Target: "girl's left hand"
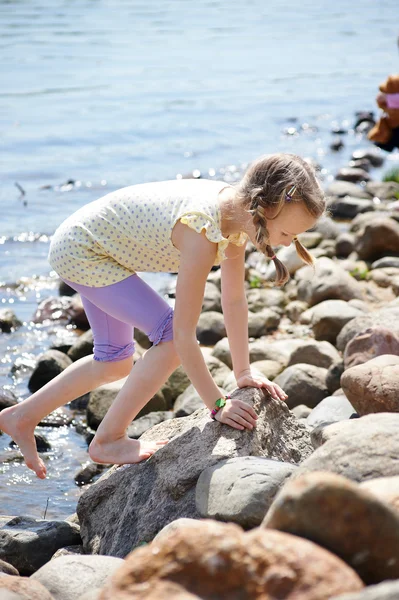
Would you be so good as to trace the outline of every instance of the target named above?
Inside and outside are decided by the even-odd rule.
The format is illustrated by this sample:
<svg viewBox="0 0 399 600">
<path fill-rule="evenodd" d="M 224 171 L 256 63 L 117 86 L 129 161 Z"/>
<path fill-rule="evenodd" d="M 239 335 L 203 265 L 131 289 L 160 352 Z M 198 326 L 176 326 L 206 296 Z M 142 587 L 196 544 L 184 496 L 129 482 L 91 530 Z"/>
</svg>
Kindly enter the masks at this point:
<svg viewBox="0 0 399 600">
<path fill-rule="evenodd" d="M 240 374 L 236 381 L 239 388 L 246 387 L 250 387 L 265 388 L 271 396 L 275 399 L 279 399 L 285 402 L 288 397 L 288 395 L 284 392 L 280 386 L 273 382 L 262 376 L 253 374 L 250 369 Z"/>
</svg>

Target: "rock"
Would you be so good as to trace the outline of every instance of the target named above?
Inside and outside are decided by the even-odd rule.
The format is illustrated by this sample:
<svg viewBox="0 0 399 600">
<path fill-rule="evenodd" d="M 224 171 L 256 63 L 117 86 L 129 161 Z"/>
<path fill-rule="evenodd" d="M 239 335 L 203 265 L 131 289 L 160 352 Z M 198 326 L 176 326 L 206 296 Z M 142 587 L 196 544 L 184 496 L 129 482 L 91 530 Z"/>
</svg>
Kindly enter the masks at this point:
<svg viewBox="0 0 399 600">
<path fill-rule="evenodd" d="M 0 517 L 1 532 L 0 537 L 0 558 L 10 563 L 18 570 L 21 575 L 30 575 L 51 559 L 56 550 L 65 546 L 80 543 L 79 527 L 75 524 L 64 521 L 52 521 L 23 517 Z"/>
<path fill-rule="evenodd" d="M 56 551 L 52 557 L 51 560 L 55 560 L 55 559 L 60 557 L 61 556 L 73 556 L 80 555 L 84 554 L 83 546 L 81 545 L 76 545 L 72 546 L 67 546 Z"/>
<path fill-rule="evenodd" d="M 366 481 L 361 483 L 360 487 L 373 494 L 379 498 L 382 501 L 390 505 L 399 515 L 399 476 L 395 476 L 393 477 L 383 477 Z"/>
<path fill-rule="evenodd" d="M 363 229 L 356 233 L 355 249 L 360 259 L 367 260 L 375 260 L 393 252 L 399 253 L 399 225 L 394 219 L 386 218 L 377 218 L 366 224 Z"/>
<path fill-rule="evenodd" d="M 1 600 L 54 600 L 54 598 L 47 590 L 47 589 L 38 582 L 24 577 L 18 577 L 10 575 L 0 577 L 0 594 Z"/>
<path fill-rule="evenodd" d="M 44 435 L 40 433 L 36 433 L 34 434 L 36 445 L 36 449 L 37 447 L 38 452 L 45 452 L 50 450 L 51 449 L 51 445 L 50 443 Z M 10 443 L 10 447 L 12 447 L 16 446 L 16 444 L 14 440 L 13 439 Z"/>
<path fill-rule="evenodd" d="M 181 364 L 172 374 L 169 378 L 167 382 L 162 386 L 161 391 L 164 396 L 166 403 L 167 409 L 170 410 L 178 396 L 184 392 L 191 383 Z"/>
<path fill-rule="evenodd" d="M 335 299 L 348 301 L 354 298 L 362 299 L 362 290 L 360 284 L 329 258 L 323 257 L 318 260 L 314 269 L 309 266 L 304 267 L 297 272 L 296 277 L 298 284 L 298 299 L 307 302 L 309 306 L 313 306 L 325 300 Z"/>
<path fill-rule="evenodd" d="M 326 382 L 327 388 L 330 394 L 332 394 L 340 388 L 340 381 L 342 374 L 344 371 L 344 366 L 343 361 L 340 361 L 330 366 L 327 372 L 326 378 Z"/>
<path fill-rule="evenodd" d="M 344 219 L 353 219 L 357 214 L 375 210 L 375 206 L 372 200 L 365 199 L 347 196 L 340 198 L 330 198 L 327 204 L 327 207 L 334 217 Z"/>
<path fill-rule="evenodd" d="M 93 335 L 91 329 L 90 329 L 80 336 L 74 344 L 73 344 L 67 353 L 71 360 L 75 361 L 85 356 L 93 354 Z"/>
<path fill-rule="evenodd" d="M 248 335 L 251 337 L 259 337 L 266 334 L 269 331 L 277 328 L 280 322 L 280 315 L 279 315 L 271 309 L 266 308 L 256 313 L 248 312 Z"/>
<path fill-rule="evenodd" d="M 72 297 L 50 297 L 42 301 L 39 305 L 32 319 L 34 323 L 43 323 L 47 321 L 61 321 L 63 320 L 76 325 L 81 329 L 88 329 L 89 326 L 80 298 L 76 295 Z"/>
<path fill-rule="evenodd" d="M 293 322 L 299 321 L 300 317 L 309 307 L 307 303 L 297 300 L 290 302 L 286 307 L 286 314 L 289 319 Z"/>
<path fill-rule="evenodd" d="M 254 288 L 247 291 L 248 310 L 255 313 L 261 311 L 266 308 L 283 308 L 286 303 L 286 298 L 285 293 L 281 290 L 270 288 Z"/>
<path fill-rule="evenodd" d="M 102 385 L 90 393 L 89 402 L 87 406 L 87 423 L 91 428 L 96 430 L 105 416 L 120 390 L 123 386 L 127 378 L 117 381 Z M 153 397 L 140 411 L 136 418 L 138 418 L 150 412 L 157 411 L 166 411 L 166 405 L 165 400 L 161 391 L 158 391 Z"/>
<path fill-rule="evenodd" d="M 325 300 L 312 308 L 311 324 L 316 340 L 323 340 L 335 344 L 338 335 L 346 323 L 355 318 L 362 315 L 361 311 L 342 300 Z"/>
<path fill-rule="evenodd" d="M 308 340 L 291 354 L 288 364 L 289 367 L 294 364 L 303 363 L 310 364 L 327 369 L 333 364 L 340 360 L 340 355 L 334 347 L 333 345 L 326 341 L 320 341 Z"/>
<path fill-rule="evenodd" d="M 224 459 L 240 456 L 263 456 L 286 462 L 298 463 L 311 452 L 310 436 L 307 429 L 292 416 L 285 403 L 266 397 L 262 390 L 255 388 L 244 388 L 234 392 L 233 396 L 253 405 L 259 417 L 257 425 L 252 431 L 240 431 L 211 420 L 208 409 L 202 409 L 187 417 L 169 420 L 154 427 L 141 437 L 145 440 L 170 439 L 169 443 L 158 450 L 149 460 L 120 468 L 113 468 L 85 491 L 79 500 L 77 509 L 85 551 L 123 557 L 138 544 L 150 541 L 164 526 L 180 517 L 198 518 L 198 514 L 195 506 L 195 485 L 202 471 Z"/>
<path fill-rule="evenodd" d="M 372 213 L 368 213 L 360 214 L 355 217 L 350 224 L 349 229 L 352 233 L 357 233 L 363 229 L 367 225 L 374 222 L 377 219 L 385 219 L 390 218 L 399 223 L 399 214 L 392 212 L 388 212 L 385 210 L 381 210 L 379 211 L 375 211 Z"/>
<path fill-rule="evenodd" d="M 399 269 L 399 257 L 391 256 L 386 256 L 374 262 L 373 262 L 371 266 L 371 269 L 391 268 Z"/>
<path fill-rule="evenodd" d="M 207 281 L 205 285 L 204 295 L 202 308 L 201 312 L 206 312 L 211 311 L 222 312 L 221 301 L 221 293 L 217 286 L 213 282 Z"/>
<path fill-rule="evenodd" d="M 12 406 L 17 405 L 18 401 L 14 393 L 9 390 L 2 388 L 0 391 L 0 412 L 6 408 Z"/>
<path fill-rule="evenodd" d="M 153 541 L 158 540 L 162 537 L 168 537 L 172 532 L 183 529 L 187 530 L 191 525 L 196 531 L 199 519 L 183 518 L 179 518 L 171 522 L 158 532 L 156 536 L 154 537 Z"/>
<path fill-rule="evenodd" d="M 37 391 L 63 371 L 72 363 L 71 359 L 63 353 L 56 350 L 49 350 L 41 355 L 38 359 L 37 364 L 29 380 L 28 385 L 29 390 L 33 393 Z"/>
<path fill-rule="evenodd" d="M 328 187 L 326 191 L 327 196 L 331 196 L 342 197 L 349 196 L 354 198 L 369 199 L 373 196 L 363 188 L 353 183 L 348 182 L 344 181 L 333 181 Z"/>
<path fill-rule="evenodd" d="M 311 408 L 303 404 L 297 406 L 292 409 L 291 408 L 292 415 L 293 413 L 295 417 L 299 419 L 305 419 L 311 414 L 312 410 Z"/>
<path fill-rule="evenodd" d="M 211 354 L 207 355 L 209 356 L 204 356 L 205 362 L 211 374 L 213 379 L 218 386 L 222 386 L 224 381 L 229 374 L 231 370 L 223 362 Z M 189 385 L 186 389 L 188 389 Z"/>
<path fill-rule="evenodd" d="M 271 360 L 279 362 L 284 366 L 288 364 L 291 354 L 298 348 L 303 345 L 303 340 L 295 339 L 290 339 L 274 340 L 273 338 L 263 337 L 249 343 L 250 362 L 253 363 L 262 360 Z"/>
<path fill-rule="evenodd" d="M 313 365 L 298 363 L 287 368 L 274 380 L 286 393 L 289 397 L 286 401 L 289 408 L 293 408 L 300 404 L 305 404 L 311 408 L 313 408 L 324 398 L 329 394 L 325 382 L 327 370 Z"/>
<path fill-rule="evenodd" d="M 374 496 L 342 476 L 324 472 L 304 474 L 286 484 L 279 493 L 266 516 L 262 526 L 274 529 L 309 539 L 337 555 L 356 571 L 366 584 L 378 583 L 386 579 L 395 579 L 399 577 L 399 515 L 387 505 Z"/>
<path fill-rule="evenodd" d="M 342 388 L 349 400 L 361 416 L 371 413 L 386 412 L 399 412 L 399 355 L 382 355 L 363 364 L 352 367 L 346 370 L 341 377 L 341 384 Z"/>
<path fill-rule="evenodd" d="M 73 296 L 76 294 L 76 290 L 75 290 L 70 286 L 62 280 L 60 280 L 58 287 L 58 291 L 60 296 Z"/>
<path fill-rule="evenodd" d="M 366 190 L 373 196 L 378 198 L 382 200 L 394 200 L 398 198 L 399 192 L 399 183 L 392 181 L 381 182 L 379 181 L 369 181 L 366 186 Z"/>
<path fill-rule="evenodd" d="M 0 309 L 0 331 L 4 333 L 10 333 L 22 326 L 22 322 L 18 319 L 13 311 L 9 309 Z"/>
<path fill-rule="evenodd" d="M 395 286 L 395 281 L 399 275 L 399 269 L 394 267 L 383 267 L 376 269 L 372 270 L 367 273 L 367 280 L 375 282 L 379 287 L 386 288 Z"/>
<path fill-rule="evenodd" d="M 94 588 L 99 588 L 104 586 L 108 579 L 123 563 L 122 559 L 109 556 L 90 556 L 81 555 L 77 556 L 62 556 L 49 562 L 39 569 L 30 579 L 41 583 L 53 596 L 55 600 L 78 600 L 82 594 Z"/>
<path fill-rule="evenodd" d="M 311 249 L 316 247 L 322 242 L 323 238 L 322 234 L 317 231 L 307 231 L 299 234 L 298 238 L 303 245 L 308 249 Z"/>
<path fill-rule="evenodd" d="M 352 414 L 356 412 L 354 408 L 349 401 L 344 395 L 339 395 L 337 396 L 329 396 L 325 398 L 315 407 L 307 418 L 306 423 L 313 428 L 323 425 L 341 421 L 350 418 Z"/>
<path fill-rule="evenodd" d="M 364 150 L 357 150 L 353 152 L 352 157 L 353 160 L 361 160 L 365 159 L 369 160 L 373 167 L 379 167 L 383 165 L 384 161 L 381 150 L 371 148 Z"/>
<path fill-rule="evenodd" d="M 355 239 L 354 235 L 348 232 L 345 232 L 340 234 L 336 240 L 335 249 L 336 255 L 339 257 L 346 258 L 354 251 Z"/>
<path fill-rule="evenodd" d="M 245 529 L 249 529 L 260 525 L 275 496 L 280 488 L 291 475 L 297 467 L 292 464 L 255 456 L 239 457 L 221 461 L 214 466 L 209 467 L 202 472 L 197 482 L 196 489 L 196 506 L 199 513 L 202 517 L 237 523 Z"/>
<path fill-rule="evenodd" d="M 232 362 L 231 353 L 229 345 L 228 338 L 224 336 L 224 338 L 217 342 L 214 347 L 211 354 L 229 367 L 229 369 L 232 369 Z"/>
<path fill-rule="evenodd" d="M 399 475 L 399 462 L 397 458 L 399 451 L 399 416 L 395 413 L 380 413 L 358 418 L 334 423 L 323 428 L 321 432 L 321 446 L 314 451 L 312 455 L 301 463 L 297 474 L 314 471 L 327 471 L 342 475 L 354 481 L 360 482 L 379 477 Z"/>
<path fill-rule="evenodd" d="M 322 216 L 318 221 L 312 230 L 312 231 L 317 232 L 321 234 L 323 239 L 331 239 L 335 240 L 337 238 L 341 231 L 339 227 L 335 221 L 329 216 Z"/>
<path fill-rule="evenodd" d="M 167 595 L 156 595 L 140 596 L 144 581 L 148 591 L 170 582 L 181 587 L 197 598 L 256 600 L 271 598 L 283 598 L 287 600 L 325 600 L 332 594 L 360 590 L 364 586 L 354 571 L 334 555 L 306 540 L 276 531 L 256 529 L 245 534 L 237 525 L 219 523 L 211 520 L 197 521 L 196 527 L 190 526 L 187 530 L 179 529 L 147 546 L 137 549 L 129 555 L 125 563 L 115 574 L 103 591 L 102 600 L 121 600 L 125 598 L 162 599 L 171 598 L 190 600 L 193 596 Z"/>
<path fill-rule="evenodd" d="M 19 576 L 19 573 L 17 569 L 6 561 L 0 559 L 0 574 L 4 574 L 16 576 Z"/>
<path fill-rule="evenodd" d="M 104 470 L 111 465 L 97 464 L 99 463 L 89 463 L 77 472 L 74 477 L 75 483 L 79 486 L 85 485 L 92 482 L 95 476 L 102 474 Z"/>
<path fill-rule="evenodd" d="M 192 414 L 196 411 L 200 409 L 204 408 L 204 403 L 196 390 L 192 384 L 176 399 L 173 409 L 176 418 L 188 416 Z"/>
<path fill-rule="evenodd" d="M 154 426 L 171 418 L 173 418 L 174 415 L 172 411 L 154 411 L 135 419 L 129 426 L 127 430 L 127 436 L 133 439 L 138 439 L 143 433 Z"/>
<path fill-rule="evenodd" d="M 338 172 L 336 176 L 336 180 L 341 181 L 348 181 L 356 184 L 357 183 L 368 182 L 371 178 L 367 171 L 361 168 L 356 168 L 351 167 L 347 168 L 341 168 Z"/>
<path fill-rule="evenodd" d="M 338 152 L 344 147 L 344 143 L 342 138 L 338 136 L 336 136 L 330 144 L 329 147 L 333 152 Z"/>
<path fill-rule="evenodd" d="M 392 333 L 396 335 L 399 334 L 399 305 L 384 306 L 386 307 L 357 317 L 353 319 L 344 326 L 337 338 L 337 350 L 344 351 L 347 344 L 356 336 L 371 327 L 379 326 L 390 329 Z"/>
<path fill-rule="evenodd" d="M 251 363 L 251 367 L 257 371 L 270 380 L 274 380 L 281 372 L 283 368 L 280 362 L 273 360 L 268 360 L 267 359 L 263 360 L 255 361 Z"/>
<path fill-rule="evenodd" d="M 375 585 L 369 586 L 360 592 L 356 592 L 337 596 L 335 596 L 330 600 L 397 600 L 399 597 L 399 581 L 388 581 Z"/>
<path fill-rule="evenodd" d="M 226 330 L 223 316 L 220 312 L 208 311 L 201 314 L 198 321 L 196 331 L 197 338 L 200 343 L 206 345 L 213 345 L 226 336 Z"/>
<path fill-rule="evenodd" d="M 366 329 L 362 332 L 356 335 L 346 346 L 344 354 L 344 363 L 346 369 L 358 365 L 362 364 L 378 356 L 387 354 L 394 355 L 399 355 L 399 333 L 391 332 L 390 328 L 375 326 Z"/>
</svg>

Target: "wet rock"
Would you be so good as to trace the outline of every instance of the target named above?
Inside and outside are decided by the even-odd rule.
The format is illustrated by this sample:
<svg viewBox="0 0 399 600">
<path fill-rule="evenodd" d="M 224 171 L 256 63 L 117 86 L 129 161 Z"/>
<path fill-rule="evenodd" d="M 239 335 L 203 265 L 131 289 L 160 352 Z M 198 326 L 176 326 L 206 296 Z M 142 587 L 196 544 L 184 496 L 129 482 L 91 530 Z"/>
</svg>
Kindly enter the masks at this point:
<svg viewBox="0 0 399 600">
<path fill-rule="evenodd" d="M 387 354 L 394 355 L 399 355 L 399 333 L 392 332 L 390 328 L 376 326 L 368 328 L 350 340 L 346 346 L 344 354 L 344 363 L 346 369 L 365 363 L 370 360 L 379 356 Z"/>
<path fill-rule="evenodd" d="M 338 197 L 338 198 L 347 196 L 355 198 L 366 199 L 372 198 L 372 195 L 363 188 L 353 183 L 348 182 L 344 181 L 333 181 L 328 187 L 326 191 L 327 196 Z"/>
<path fill-rule="evenodd" d="M 266 308 L 256 313 L 248 312 L 248 335 L 251 337 L 259 337 L 266 334 L 269 331 L 277 328 L 280 322 L 280 315 L 271 309 Z"/>
<path fill-rule="evenodd" d="M 36 366 L 29 380 L 28 385 L 29 390 L 33 393 L 37 391 L 46 384 L 67 368 L 72 362 L 70 358 L 64 354 L 56 350 L 49 350 L 41 355 L 38 359 Z"/>
<path fill-rule="evenodd" d="M 306 420 L 307 425 L 313 428 L 323 425 L 329 424 L 347 419 L 349 419 L 356 411 L 344 394 L 336 396 L 329 396 L 323 399 L 312 411 Z"/>
<path fill-rule="evenodd" d="M 94 478 L 104 472 L 111 465 L 107 465 L 95 463 L 89 463 L 84 467 L 77 472 L 74 477 L 75 483 L 79 486 L 85 485 L 92 482 Z"/>
<path fill-rule="evenodd" d="M 270 288 L 254 288 L 256 289 L 251 289 L 247 292 L 248 310 L 255 313 L 261 311 L 265 308 L 284 308 L 287 301 L 285 293 L 281 290 Z"/>
<path fill-rule="evenodd" d="M 185 418 L 172 419 L 154 427 L 141 437 L 145 440 L 170 439 L 169 443 L 161 448 L 148 460 L 141 463 L 120 468 L 112 468 L 80 497 L 77 509 L 85 551 L 123 557 L 138 544 L 150 541 L 164 526 L 180 517 L 198 518 L 195 502 L 195 485 L 202 471 L 224 459 L 240 456 L 264 456 L 285 462 L 298 463 L 312 451 L 307 428 L 298 422 L 283 402 L 267 398 L 261 390 L 254 388 L 244 388 L 235 392 L 233 396 L 253 405 L 259 417 L 257 425 L 252 431 L 239 431 L 211 419 L 208 409 L 203 409 Z"/>
<path fill-rule="evenodd" d="M 173 418 L 174 414 L 172 411 L 158 411 L 152 412 L 135 419 L 129 426 L 127 430 L 127 436 L 133 439 L 138 439 L 143 433 L 152 427 L 171 418 Z"/>
<path fill-rule="evenodd" d="M 23 517 L 0 517 L 1 532 L 0 537 L 0 558 L 10 563 L 18 570 L 21 575 L 30 575 L 51 559 L 56 550 L 65 546 L 80 543 L 79 527 L 75 524 L 64 521 L 52 521 Z"/>
<path fill-rule="evenodd" d="M 387 581 L 376 585 L 369 586 L 360 592 L 356 592 L 332 597 L 330 600 L 397 600 L 399 597 L 399 581 Z"/>
<path fill-rule="evenodd" d="M 263 526 L 306 538 L 333 552 L 353 568 L 366 584 L 378 583 L 386 579 L 395 579 L 399 577 L 399 515 L 387 505 L 374 496 L 342 476 L 325 472 L 304 474 L 286 484 L 276 498 L 265 518 Z"/>
<path fill-rule="evenodd" d="M 362 159 L 350 160 L 347 165 L 352 168 L 359 168 L 364 170 L 368 172 L 369 171 L 371 170 L 372 166 L 371 162 L 366 158 Z"/>
<path fill-rule="evenodd" d="M 90 556 L 80 555 L 78 556 L 62 556 L 51 561 L 39 569 L 30 579 L 40 583 L 52 594 L 55 600 L 76 600 L 84 593 L 93 589 L 104 587 L 109 577 L 124 563 L 122 559 L 109 556 Z"/>
<path fill-rule="evenodd" d="M 375 208 L 373 201 L 359 198 L 355 198 L 348 196 L 340 198 L 330 198 L 327 204 L 327 207 L 334 217 L 344 219 L 353 219 L 357 215 L 366 212 L 373 211 Z"/>
<path fill-rule="evenodd" d="M 376 197 L 382 200 L 394 200 L 398 198 L 399 190 L 399 183 L 391 181 L 389 182 L 381 182 L 377 181 L 373 182 L 369 181 L 366 186 L 366 190 L 375 197 Z"/>
<path fill-rule="evenodd" d="M 249 529 L 260 525 L 275 496 L 281 487 L 292 474 L 297 467 L 292 464 L 260 457 L 239 457 L 221 461 L 215 465 L 204 470 L 197 481 L 196 490 L 196 506 L 199 513 L 202 517 L 237 523 L 245 529 Z"/>
<path fill-rule="evenodd" d="M 340 361 L 340 355 L 333 345 L 326 341 L 322 341 L 308 340 L 301 345 L 300 347 L 293 351 L 289 360 L 288 365 L 289 366 L 300 363 L 310 364 L 327 369 L 333 364 Z"/>
<path fill-rule="evenodd" d="M 71 415 L 65 411 L 63 407 L 57 409 L 42 419 L 39 424 L 40 426 L 55 427 L 60 427 L 67 426 L 71 424 L 73 420 Z"/>
<path fill-rule="evenodd" d="M 259 528 L 245 534 L 236 524 L 223 524 L 208 519 L 189 526 L 186 530 L 182 528 L 132 552 L 104 589 L 102 600 L 122 600 L 128 591 L 131 597 L 152 599 L 169 598 L 191 600 L 192 596 L 168 595 L 155 595 L 141 596 L 144 581 L 152 589 L 170 582 L 183 588 L 195 598 L 211 598 L 215 600 L 238 598 L 242 600 L 260 600 L 268 598 L 284 598 L 288 600 L 325 600 L 332 594 L 360 590 L 364 586 L 354 571 L 334 555 L 310 542 L 288 534 Z"/>
<path fill-rule="evenodd" d="M 399 515 L 399 476 L 392 477 L 383 477 L 366 481 L 360 484 L 360 487 L 373 494 L 381 500 L 391 506 Z"/>
<path fill-rule="evenodd" d="M 38 323 L 43 323 L 46 321 L 66 321 L 77 325 L 84 330 L 90 328 L 80 300 L 76 295 L 72 297 L 50 297 L 42 301 L 39 305 L 33 317 L 33 322 Z"/>
<path fill-rule="evenodd" d="M 93 348 L 94 344 L 93 339 L 93 335 L 91 329 L 80 336 L 76 341 L 71 347 L 67 353 L 69 357 L 73 362 L 85 356 L 93 354 Z"/>
<path fill-rule="evenodd" d="M 0 309 L 0 331 L 4 333 L 10 333 L 22 326 L 22 322 L 18 319 L 13 311 L 9 309 Z"/>
<path fill-rule="evenodd" d="M 328 258 L 324 257 L 318 260 L 314 269 L 309 266 L 304 267 L 299 270 L 296 275 L 296 279 L 298 282 L 298 299 L 307 302 L 308 306 L 313 306 L 325 300 L 335 299 L 348 301 L 355 298 L 362 299 L 362 289 L 359 283 L 354 279 L 338 265 Z"/>
<path fill-rule="evenodd" d="M 10 575 L 0 577 L 0 593 L 2 600 L 54 600 L 54 597 L 49 593 L 45 587 L 38 582 L 24 577 L 18 577 Z"/>
<path fill-rule="evenodd" d="M 318 304 L 312 308 L 311 324 L 316 340 L 323 340 L 335 344 L 338 335 L 346 323 L 357 317 L 362 315 L 361 311 L 342 300 L 326 300 Z"/>
<path fill-rule="evenodd" d="M 0 574 L 19 576 L 19 573 L 17 569 L 6 561 L 0 559 Z"/>
<path fill-rule="evenodd" d="M 286 306 L 286 314 L 289 319 L 294 323 L 298 321 L 303 313 L 309 308 L 308 304 L 306 302 L 295 300 L 291 302 Z"/>
<path fill-rule="evenodd" d="M 384 158 L 381 151 L 376 149 L 369 149 L 365 150 L 357 150 L 352 153 L 352 160 L 360 160 L 365 159 L 369 160 L 374 167 L 378 167 L 382 166 L 384 162 Z"/>
<path fill-rule="evenodd" d="M 206 345 L 214 345 L 221 339 L 226 336 L 226 330 L 223 316 L 220 312 L 211 311 L 202 313 L 201 314 L 198 321 L 196 331 L 197 338 L 200 343 Z"/>
<path fill-rule="evenodd" d="M 50 450 L 51 449 L 51 445 L 50 443 L 44 435 L 40 433 L 35 433 L 34 435 L 38 452 L 45 452 Z M 10 447 L 12 447 L 16 446 L 16 443 L 12 440 L 10 443 Z"/>
<path fill-rule="evenodd" d="M 340 382 L 341 376 L 344 371 L 344 366 L 343 361 L 339 361 L 329 367 L 326 377 L 326 382 L 327 388 L 330 394 L 332 394 L 340 388 Z"/>
<path fill-rule="evenodd" d="M 213 283 L 207 280 L 205 287 L 202 309 L 202 312 L 214 311 L 218 312 L 222 312 L 221 301 L 221 293 L 217 286 Z"/>
<path fill-rule="evenodd" d="M 90 394 L 89 402 L 87 406 L 87 423 L 91 428 L 96 430 L 105 416 L 108 410 L 126 381 L 127 377 L 118 381 L 103 385 L 94 390 Z M 139 412 L 136 418 L 140 417 L 150 412 L 157 411 L 166 411 L 166 405 L 164 397 L 160 390 L 153 397 Z"/>
<path fill-rule="evenodd" d="M 399 466 L 397 458 L 399 451 L 399 415 L 395 413 L 380 413 L 359 418 L 341 421 L 322 428 L 320 438 L 321 446 L 316 449 L 310 457 L 303 461 L 298 470 L 298 474 L 314 471 L 327 471 L 342 475 L 354 481 L 360 482 L 379 477 L 399 475 Z"/>
<path fill-rule="evenodd" d="M 336 136 L 330 144 L 329 146 L 330 148 L 333 152 L 337 152 L 341 150 L 344 146 L 344 142 L 342 138 L 338 136 Z"/>
<path fill-rule="evenodd" d="M 293 408 L 300 404 L 305 404 L 311 408 L 314 408 L 324 398 L 328 396 L 328 392 L 325 381 L 327 370 L 310 364 L 304 364 L 298 363 L 287 368 L 274 380 L 286 393 L 289 397 L 286 401 L 289 408 Z"/>
<path fill-rule="evenodd" d="M 399 253 L 399 225 L 394 219 L 386 218 L 375 218 L 372 222 L 368 222 L 365 226 L 356 233 L 355 249 L 360 259 L 376 261 L 375 260 L 382 257 L 387 254 L 390 255 L 394 252 Z"/>
<path fill-rule="evenodd" d="M 361 168 L 357 167 L 358 168 L 350 167 L 344 167 L 339 170 L 336 176 L 336 180 L 341 181 L 348 181 L 357 184 L 357 183 L 368 182 L 371 178 L 367 171 Z"/>
<path fill-rule="evenodd" d="M 399 355 L 381 355 L 363 364 L 352 367 L 346 370 L 341 377 L 341 384 L 342 388 L 349 400 L 361 416 L 371 413 L 382 412 L 399 412 Z"/>
<path fill-rule="evenodd" d="M 354 251 L 355 238 L 352 233 L 346 232 L 339 235 L 336 241 L 335 250 L 337 256 L 342 258 L 346 258 Z"/>
<path fill-rule="evenodd" d="M 382 309 L 376 310 L 353 319 L 344 326 L 337 338 L 337 350 L 344 351 L 347 345 L 356 335 L 363 333 L 369 328 L 378 327 L 382 327 L 390 329 L 392 333 L 399 334 L 399 305 L 384 306 Z"/>
<path fill-rule="evenodd" d="M 16 397 L 14 393 L 9 390 L 2 388 L 0 391 L 0 412 L 4 409 L 17 404 L 18 402 L 17 398 Z"/>
</svg>

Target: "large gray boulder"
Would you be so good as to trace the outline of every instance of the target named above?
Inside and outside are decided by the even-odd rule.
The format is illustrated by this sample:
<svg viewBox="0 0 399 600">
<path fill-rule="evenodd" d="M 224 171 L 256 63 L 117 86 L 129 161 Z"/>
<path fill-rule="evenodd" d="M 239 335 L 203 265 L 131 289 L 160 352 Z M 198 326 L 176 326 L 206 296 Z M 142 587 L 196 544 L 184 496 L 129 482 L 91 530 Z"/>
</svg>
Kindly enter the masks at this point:
<svg viewBox="0 0 399 600">
<path fill-rule="evenodd" d="M 285 462 L 297 464 L 310 454 L 312 450 L 308 429 L 293 416 L 285 403 L 266 397 L 262 390 L 254 388 L 243 388 L 232 395 L 253 406 L 258 415 L 257 426 L 252 430 L 240 431 L 212 420 L 207 409 L 202 409 L 187 417 L 167 421 L 153 428 L 141 437 L 146 440 L 169 439 L 169 444 L 159 449 L 147 462 L 111 469 L 80 497 L 77 510 L 81 527 L 81 533 L 86 551 L 123 557 L 140 543 L 150 541 L 168 523 L 182 517 L 199 518 L 195 503 L 195 488 L 198 478 L 204 469 L 215 465 L 223 460 L 240 456 L 262 456 Z"/>
<path fill-rule="evenodd" d="M 314 428 L 319 426 L 333 423 L 348 419 L 357 412 L 343 393 L 342 395 L 329 396 L 323 399 L 311 412 L 307 418 L 306 422 L 310 427 Z"/>
<path fill-rule="evenodd" d="M 327 370 L 313 365 L 297 363 L 291 366 L 286 369 L 279 375 L 274 380 L 285 392 L 288 395 L 287 404 L 291 409 L 298 405 L 303 404 L 313 408 L 326 397 L 329 395 L 326 383 Z"/>
<path fill-rule="evenodd" d="M 327 341 L 307 340 L 292 353 L 288 363 L 288 367 L 299 363 L 304 363 L 327 369 L 332 365 L 340 361 L 341 359 L 340 355 L 333 345 Z"/>
<path fill-rule="evenodd" d="M 336 339 L 343 327 L 351 320 L 363 314 L 360 310 L 350 305 L 346 302 L 342 300 L 327 300 L 318 304 L 311 309 L 311 324 L 316 340 L 322 340 L 330 342 L 332 344 L 336 344 Z"/>
<path fill-rule="evenodd" d="M 343 269 L 329 258 L 323 257 L 318 260 L 314 269 L 309 266 L 304 267 L 296 272 L 296 279 L 298 282 L 298 300 L 301 300 L 312 306 L 325 300 L 336 299 L 348 301 L 355 298 L 363 298 L 361 285 Z"/>
<path fill-rule="evenodd" d="M 212 311 L 202 312 L 199 318 L 196 329 L 197 340 L 202 344 L 211 346 L 215 344 L 220 340 L 226 336 L 226 330 L 223 316 L 220 312 Z"/>
<path fill-rule="evenodd" d="M 37 391 L 47 383 L 50 381 L 72 364 L 72 360 L 65 354 L 57 350 L 48 350 L 39 357 L 35 368 L 29 380 L 28 385 L 29 390 L 33 393 Z"/>
</svg>

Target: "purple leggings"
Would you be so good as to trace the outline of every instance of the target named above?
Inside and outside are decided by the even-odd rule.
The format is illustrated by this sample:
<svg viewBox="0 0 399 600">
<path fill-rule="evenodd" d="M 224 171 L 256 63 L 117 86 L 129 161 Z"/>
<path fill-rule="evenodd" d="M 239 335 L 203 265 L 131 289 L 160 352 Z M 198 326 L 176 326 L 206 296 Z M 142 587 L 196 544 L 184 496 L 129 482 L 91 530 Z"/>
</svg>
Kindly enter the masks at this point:
<svg viewBox="0 0 399 600">
<path fill-rule="evenodd" d="M 134 326 L 146 333 L 154 345 L 164 341 L 169 341 L 173 339 L 173 310 L 166 301 L 135 273 L 129 277 L 117 283 L 102 287 L 91 287 L 64 280 L 71 287 L 81 295 L 83 305 L 92 330 L 94 341 L 94 359 L 98 361 L 105 361 L 109 362 L 122 360 L 134 354 L 135 349 L 134 338 Z"/>
</svg>

